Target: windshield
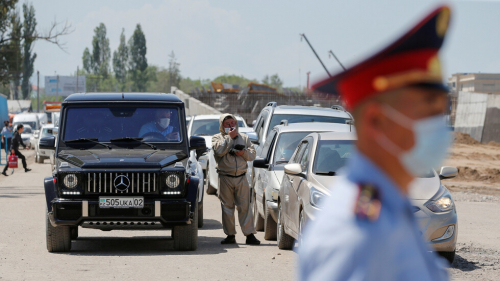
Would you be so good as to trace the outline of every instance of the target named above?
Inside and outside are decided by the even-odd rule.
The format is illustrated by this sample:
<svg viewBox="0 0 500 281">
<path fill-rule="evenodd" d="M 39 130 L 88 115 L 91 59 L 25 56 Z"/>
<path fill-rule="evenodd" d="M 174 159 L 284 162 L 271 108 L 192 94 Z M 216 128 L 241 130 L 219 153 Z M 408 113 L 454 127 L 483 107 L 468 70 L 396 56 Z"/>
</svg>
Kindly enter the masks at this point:
<svg viewBox="0 0 500 281">
<path fill-rule="evenodd" d="M 306 123 L 313 122 L 332 123 L 336 123 L 345 124 L 348 119 L 339 117 L 324 116 L 308 115 L 283 114 L 275 114 L 272 118 L 269 125 L 268 129 L 267 134 L 277 125 L 279 125 L 282 120 L 287 120 L 289 124 L 294 123 Z"/>
<path fill-rule="evenodd" d="M 236 121 L 238 122 L 238 126 L 241 127 L 246 127 L 245 123 L 241 120 Z"/>
<path fill-rule="evenodd" d="M 219 119 L 206 119 L 196 120 L 196 118 L 193 122 L 191 130 L 191 135 L 198 136 L 211 136 L 216 134 L 220 132 L 219 129 L 220 128 Z"/>
<path fill-rule="evenodd" d="M 23 130 L 22 134 L 32 134 L 32 129 L 30 127 L 24 126 L 24 130 Z"/>
<path fill-rule="evenodd" d="M 315 174 L 322 173 L 336 172 L 345 165 L 347 161 L 350 157 L 350 153 L 354 147 L 354 141 L 348 140 L 322 140 L 319 141 L 316 149 L 316 153 L 314 161 L 313 171 Z"/>
<path fill-rule="evenodd" d="M 163 142 L 167 141 L 176 142 L 181 140 L 179 124 L 179 116 L 177 108 L 151 108 L 127 106 L 129 107 L 107 107 L 85 108 L 67 108 L 63 139 L 64 141 L 82 138 L 95 138 L 99 141 L 106 141 L 128 137 L 139 138 L 149 141 L 159 141 Z"/>
<path fill-rule="evenodd" d="M 30 126 L 32 128 L 36 128 L 36 122 L 34 121 L 32 122 L 17 122 L 12 125 L 15 127 L 17 126 L 15 125 L 21 124 Z"/>
<path fill-rule="evenodd" d="M 51 128 L 44 128 L 42 131 L 41 138 L 46 137 L 52 136 L 53 134 L 53 129 Z"/>
<path fill-rule="evenodd" d="M 281 164 L 288 163 L 298 144 L 304 137 L 312 132 L 293 132 L 291 133 L 282 133 L 279 137 L 277 143 L 275 147 L 274 158 L 274 164 Z"/>
</svg>

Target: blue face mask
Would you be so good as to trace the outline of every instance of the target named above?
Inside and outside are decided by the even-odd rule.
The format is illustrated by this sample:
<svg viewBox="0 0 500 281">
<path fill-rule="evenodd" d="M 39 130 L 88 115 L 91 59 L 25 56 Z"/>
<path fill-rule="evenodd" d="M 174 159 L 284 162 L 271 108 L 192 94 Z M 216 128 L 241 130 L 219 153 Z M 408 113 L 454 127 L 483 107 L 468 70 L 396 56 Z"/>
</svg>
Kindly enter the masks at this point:
<svg viewBox="0 0 500 281">
<path fill-rule="evenodd" d="M 432 168 L 437 168 L 447 156 L 448 149 L 452 142 L 452 136 L 446 124 L 444 117 L 440 115 L 426 118 L 418 120 L 414 120 L 410 118 L 389 106 L 386 106 L 385 114 L 392 120 L 400 125 L 413 131 L 415 139 L 415 144 L 410 150 L 404 151 L 384 135 L 378 138 L 378 143 L 395 156 L 399 158 L 400 162 L 409 173 L 417 177 L 423 175 Z"/>
</svg>

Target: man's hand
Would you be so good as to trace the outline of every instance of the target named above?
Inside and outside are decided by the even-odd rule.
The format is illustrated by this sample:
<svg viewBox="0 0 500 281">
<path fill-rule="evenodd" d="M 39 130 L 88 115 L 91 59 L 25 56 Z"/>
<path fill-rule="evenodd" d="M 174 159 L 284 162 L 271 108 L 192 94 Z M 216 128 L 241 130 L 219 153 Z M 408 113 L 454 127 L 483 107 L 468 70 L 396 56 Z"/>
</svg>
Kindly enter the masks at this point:
<svg viewBox="0 0 500 281">
<path fill-rule="evenodd" d="M 11 151 L 12 156 L 13 155 L 15 154 L 15 150 L 13 148 Z"/>
<path fill-rule="evenodd" d="M 229 135 L 233 140 L 237 135 L 238 137 L 238 133 L 236 127 L 235 128 L 229 131 Z"/>
<path fill-rule="evenodd" d="M 170 139 L 178 140 L 179 137 L 178 132 L 173 132 L 169 134 L 167 134 L 167 138 Z"/>
<path fill-rule="evenodd" d="M 236 150 L 234 151 L 237 156 L 242 156 L 244 154 L 244 150 Z"/>
<path fill-rule="evenodd" d="M 30 149 L 28 146 L 24 148 L 27 150 L 31 150 Z"/>
</svg>

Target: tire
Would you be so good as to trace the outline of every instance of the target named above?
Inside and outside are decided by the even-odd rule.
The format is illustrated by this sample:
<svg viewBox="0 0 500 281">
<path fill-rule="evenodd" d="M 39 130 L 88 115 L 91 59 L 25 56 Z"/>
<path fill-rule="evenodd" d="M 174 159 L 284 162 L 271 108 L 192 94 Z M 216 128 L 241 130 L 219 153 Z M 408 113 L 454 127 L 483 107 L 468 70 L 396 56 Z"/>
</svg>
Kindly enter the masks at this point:
<svg viewBox="0 0 500 281">
<path fill-rule="evenodd" d="M 203 204 L 200 204 L 198 210 L 198 228 L 202 228 L 204 224 L 203 211 Z"/>
<path fill-rule="evenodd" d="M 447 260 L 450 264 L 450 266 L 453 262 L 455 257 L 455 249 L 454 251 L 448 252 L 438 252 L 439 255 Z"/>
<path fill-rule="evenodd" d="M 263 231 L 264 229 L 264 220 L 258 211 L 257 206 L 255 193 L 254 192 L 253 208 L 254 222 L 254 226 L 256 231 Z"/>
<path fill-rule="evenodd" d="M 282 211 L 282 206 L 280 203 L 279 206 L 278 220 L 277 227 L 277 244 L 279 249 L 287 250 L 291 250 L 293 247 L 295 243 L 295 239 L 287 234 L 285 233 L 284 226 L 284 222 L 283 218 L 284 214 Z"/>
<path fill-rule="evenodd" d="M 207 194 L 211 195 L 215 195 L 217 192 L 217 190 L 213 187 L 210 185 L 210 173 L 207 167 L 206 185 L 207 184 L 206 190 Z M 207 166 L 208 168 L 208 163 Z"/>
<path fill-rule="evenodd" d="M 70 227 L 70 236 L 71 240 L 76 240 L 78 237 L 78 226 L 74 227 Z"/>
<path fill-rule="evenodd" d="M 194 209 L 195 213 L 191 224 L 185 225 L 174 226 L 172 231 L 172 235 L 174 240 L 174 249 L 178 251 L 193 251 L 197 249 L 198 233 L 198 204 L 196 201 L 196 205 Z"/>
<path fill-rule="evenodd" d="M 71 235 L 69 226 L 59 226 L 55 227 L 51 224 L 49 220 L 48 214 L 46 211 L 46 238 L 47 250 L 50 252 L 66 252 L 70 251 L 71 247 Z"/>
<path fill-rule="evenodd" d="M 273 218 L 271 214 L 271 207 L 269 207 L 266 203 L 265 208 L 264 229 L 264 239 L 267 240 L 276 240 L 277 238 L 277 225 Z"/>
</svg>

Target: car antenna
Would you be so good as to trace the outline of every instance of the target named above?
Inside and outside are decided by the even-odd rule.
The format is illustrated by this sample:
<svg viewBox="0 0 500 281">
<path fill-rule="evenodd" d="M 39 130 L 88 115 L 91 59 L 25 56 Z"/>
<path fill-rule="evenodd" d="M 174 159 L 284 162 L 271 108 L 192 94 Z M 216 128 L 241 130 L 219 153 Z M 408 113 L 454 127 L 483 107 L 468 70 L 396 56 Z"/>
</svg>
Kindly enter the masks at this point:
<svg viewBox="0 0 500 281">
<path fill-rule="evenodd" d="M 307 38 L 305 34 L 303 33 L 299 35 L 301 36 L 301 42 L 303 37 L 304 38 L 317 58 L 320 62 L 323 67 L 327 73 L 329 77 L 333 77 L 331 75 L 322 61 L 318 55 L 315 50 L 310 43 Z"/>
</svg>

